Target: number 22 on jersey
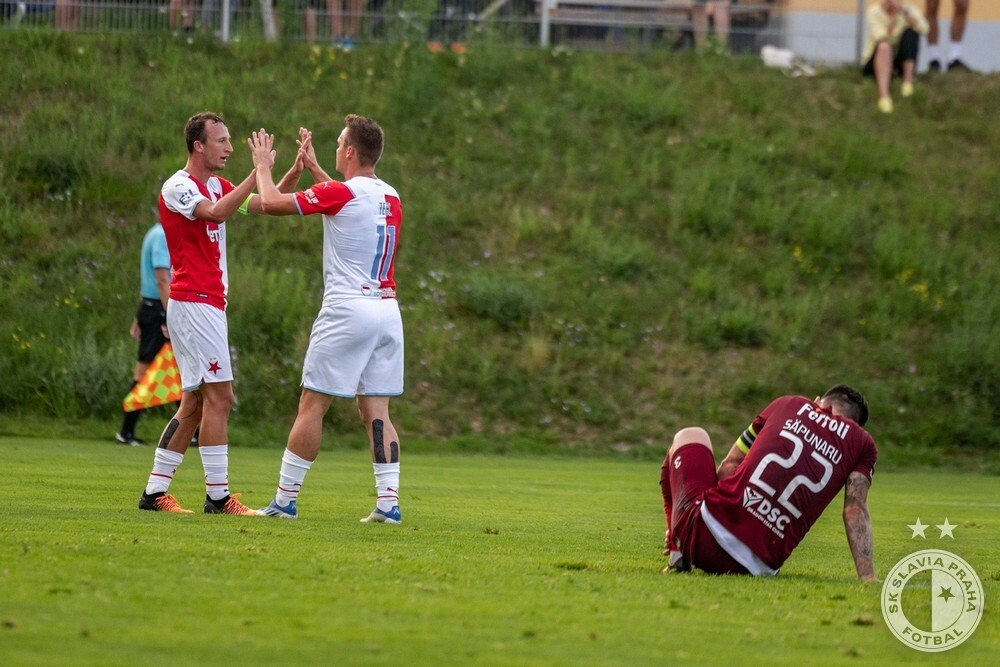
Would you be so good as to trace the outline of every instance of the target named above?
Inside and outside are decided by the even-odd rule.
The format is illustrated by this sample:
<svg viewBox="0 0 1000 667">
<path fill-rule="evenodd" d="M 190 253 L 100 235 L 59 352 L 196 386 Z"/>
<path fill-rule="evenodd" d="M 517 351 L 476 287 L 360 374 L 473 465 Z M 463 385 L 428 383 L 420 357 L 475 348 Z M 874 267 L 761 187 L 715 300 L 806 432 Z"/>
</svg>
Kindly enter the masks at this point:
<svg viewBox="0 0 1000 667">
<path fill-rule="evenodd" d="M 776 453 L 770 453 L 763 457 L 759 464 L 752 474 L 749 481 L 773 497 L 777 493 L 775 488 L 762 479 L 765 470 L 772 462 L 785 469 L 791 469 L 797 462 L 803 451 L 803 442 L 799 437 L 783 429 L 779 435 L 792 442 L 794 451 L 786 458 Z M 816 452 L 810 452 L 812 458 L 818 462 L 824 470 L 822 476 L 817 482 L 802 474 L 797 475 L 792 478 L 778 498 L 778 502 L 796 518 L 801 517 L 802 513 L 799 508 L 792 504 L 790 497 L 799 486 L 804 486 L 815 493 L 821 492 L 831 478 L 833 471 L 833 466 L 824 458 Z"/>
</svg>

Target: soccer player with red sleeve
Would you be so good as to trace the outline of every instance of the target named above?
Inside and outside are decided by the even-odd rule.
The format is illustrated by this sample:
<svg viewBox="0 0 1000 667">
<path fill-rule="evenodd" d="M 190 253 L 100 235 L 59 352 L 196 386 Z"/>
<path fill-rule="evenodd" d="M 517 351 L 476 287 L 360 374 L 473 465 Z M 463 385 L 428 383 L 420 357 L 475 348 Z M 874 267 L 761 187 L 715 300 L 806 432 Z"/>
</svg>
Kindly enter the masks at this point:
<svg viewBox="0 0 1000 667">
<path fill-rule="evenodd" d="M 874 580 L 871 527 L 866 501 L 878 452 L 870 434 L 862 428 L 868 418 L 868 404 L 858 390 L 839 384 L 814 401 L 801 396 L 783 396 L 773 401 L 743 432 L 716 473 L 709 434 L 699 428 L 684 428 L 676 434 L 660 473 L 668 529 L 665 554 L 670 557 L 669 569 L 682 570 L 692 566 L 714 573 L 775 575 L 839 490 L 845 489 L 844 522 L 859 579 Z"/>
<path fill-rule="evenodd" d="M 250 515 L 254 513 L 228 492 L 228 415 L 234 400 L 226 314 L 228 279 L 226 256 L 226 219 L 235 212 L 256 185 L 253 172 L 238 186 L 214 174 L 224 168 L 233 149 L 228 129 L 220 116 L 206 112 L 190 117 L 184 130 L 189 155 L 187 164 L 164 183 L 159 200 L 159 211 L 172 263 L 173 273 L 167 310 L 167 323 L 181 377 L 183 392 L 180 406 L 164 430 L 156 450 L 151 474 L 139 502 L 139 509 L 190 514 L 168 492 L 175 470 L 181 463 L 196 428 L 200 427 L 199 448 L 206 479 L 205 513 Z"/>
<path fill-rule="evenodd" d="M 250 143 L 256 168 L 259 194 L 251 199 L 247 209 L 272 215 L 322 215 L 324 231 L 324 294 L 321 308 L 313 326 L 303 366 L 302 391 L 297 415 L 283 455 L 275 499 L 257 514 L 290 519 L 297 517 L 297 498 L 306 474 L 319 453 L 323 418 L 334 397 L 354 398 L 368 434 L 376 487 L 376 506 L 361 522 L 397 524 L 402 521 L 399 506 L 399 437 L 389 417 L 389 399 L 403 392 L 403 327 L 396 298 L 395 261 L 402 222 L 401 198 L 393 187 L 375 176 L 375 167 L 382 153 L 384 138 L 381 127 L 373 120 L 349 114 L 337 142 L 336 169 L 346 177 L 344 182 L 333 181 L 316 163 L 309 132 L 300 129 L 299 156 L 317 182 L 309 189 L 290 195 L 281 194 L 270 176 L 274 163 L 273 138 L 263 130 L 253 135 Z"/>
</svg>

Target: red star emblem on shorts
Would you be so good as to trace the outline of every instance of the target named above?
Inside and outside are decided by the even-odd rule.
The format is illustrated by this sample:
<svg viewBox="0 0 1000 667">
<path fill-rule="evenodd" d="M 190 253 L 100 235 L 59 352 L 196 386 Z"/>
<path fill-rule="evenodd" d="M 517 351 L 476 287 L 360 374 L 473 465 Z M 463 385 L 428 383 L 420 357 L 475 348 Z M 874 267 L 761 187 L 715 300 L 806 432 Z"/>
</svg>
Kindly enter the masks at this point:
<svg viewBox="0 0 1000 667">
<path fill-rule="evenodd" d="M 208 370 L 214 374 L 217 374 L 221 367 L 216 360 L 211 360 Z"/>
</svg>

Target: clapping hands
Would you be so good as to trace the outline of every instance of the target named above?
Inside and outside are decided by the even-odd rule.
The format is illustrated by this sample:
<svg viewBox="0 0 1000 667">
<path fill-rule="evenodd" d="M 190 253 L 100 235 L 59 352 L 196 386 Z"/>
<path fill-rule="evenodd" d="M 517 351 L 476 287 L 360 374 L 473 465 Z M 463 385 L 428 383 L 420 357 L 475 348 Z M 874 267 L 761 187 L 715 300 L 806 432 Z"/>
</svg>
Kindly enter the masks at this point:
<svg viewBox="0 0 1000 667">
<path fill-rule="evenodd" d="M 297 163 L 306 169 L 311 170 L 319 165 L 318 164 L 313 146 L 311 141 L 312 135 L 308 129 L 299 127 L 299 138 L 296 142 L 299 147 L 297 158 Z"/>
<path fill-rule="evenodd" d="M 255 167 L 263 167 L 269 171 L 273 168 L 275 162 L 276 152 L 273 148 L 274 136 L 269 134 L 262 128 L 258 131 L 254 131 L 248 141 L 248 145 L 251 151 L 252 160 Z"/>
<path fill-rule="evenodd" d="M 312 133 L 306 128 L 299 127 L 299 137 L 296 141 L 298 148 L 293 165 L 288 174 L 296 180 L 303 171 L 308 170 L 316 180 L 330 180 L 319 166 L 312 142 Z M 274 136 L 262 128 L 258 131 L 253 132 L 247 143 L 251 151 L 252 159 L 255 168 L 260 167 L 270 172 L 275 164 Z"/>
</svg>

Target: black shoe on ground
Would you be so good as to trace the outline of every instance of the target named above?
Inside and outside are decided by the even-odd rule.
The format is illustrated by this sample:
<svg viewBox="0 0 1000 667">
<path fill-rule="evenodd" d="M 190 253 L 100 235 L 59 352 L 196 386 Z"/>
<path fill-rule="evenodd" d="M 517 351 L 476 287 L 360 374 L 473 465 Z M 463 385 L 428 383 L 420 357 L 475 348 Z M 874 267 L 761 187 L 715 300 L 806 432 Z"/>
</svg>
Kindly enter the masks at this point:
<svg viewBox="0 0 1000 667">
<path fill-rule="evenodd" d="M 256 512 L 239 501 L 239 494 L 233 494 L 216 501 L 206 495 L 204 510 L 205 514 L 226 514 L 250 516 L 257 516 Z"/>
<path fill-rule="evenodd" d="M 948 63 L 948 71 L 960 71 L 971 72 L 974 71 L 963 62 L 959 59 L 955 59 Z"/>
<path fill-rule="evenodd" d="M 131 435 L 124 435 L 120 433 L 115 433 L 115 441 L 120 444 L 132 446 L 143 446 L 147 444 L 146 442 Z"/>
<path fill-rule="evenodd" d="M 944 71 L 940 61 L 936 59 L 929 61 L 928 66 L 928 73 L 938 73 Z"/>
<path fill-rule="evenodd" d="M 671 552 L 668 565 L 663 570 L 663 574 L 678 573 L 683 573 L 691 571 L 692 567 L 689 560 L 678 552 Z"/>
</svg>

